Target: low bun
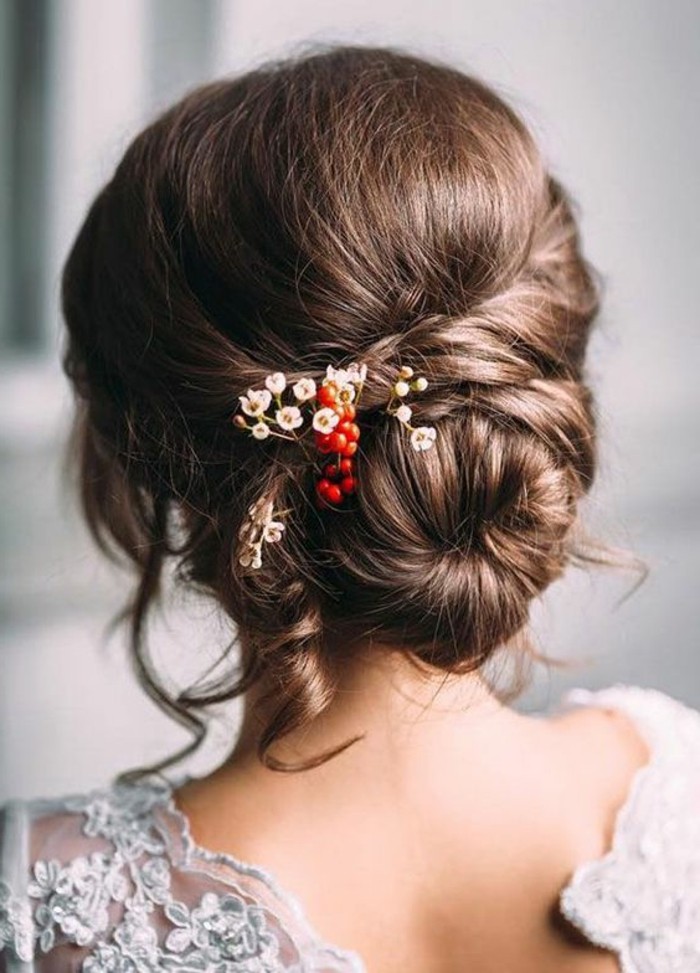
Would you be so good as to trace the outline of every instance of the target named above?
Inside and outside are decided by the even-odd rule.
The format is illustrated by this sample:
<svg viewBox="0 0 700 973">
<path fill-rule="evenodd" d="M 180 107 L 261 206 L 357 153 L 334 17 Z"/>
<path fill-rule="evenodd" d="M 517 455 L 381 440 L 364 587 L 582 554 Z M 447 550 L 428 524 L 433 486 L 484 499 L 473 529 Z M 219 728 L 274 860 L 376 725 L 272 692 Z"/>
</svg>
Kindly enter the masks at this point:
<svg viewBox="0 0 700 973">
<path fill-rule="evenodd" d="M 285 769 L 271 752 L 277 739 L 323 712 L 333 699 L 340 667 L 358 643 L 402 647 L 412 656 L 441 671 L 476 669 L 526 627 L 531 602 L 561 573 L 570 557 L 578 503 L 595 474 L 595 413 L 583 369 L 588 335 L 598 310 L 599 284 L 581 252 L 572 201 L 548 171 L 526 126 L 498 94 L 471 75 L 386 49 L 336 47 L 194 90 L 137 137 L 88 214 L 64 270 L 63 305 L 69 336 L 64 365 L 82 402 L 75 436 L 81 458 L 83 502 L 89 524 L 101 542 L 129 555 L 140 578 L 129 612 L 135 666 L 150 695 L 196 734 L 191 750 L 205 731 L 200 713 L 210 704 L 262 686 L 275 712 L 260 736 L 260 756 L 271 766 Z M 298 443 L 240 435 L 230 420 L 242 394 L 282 370 L 289 383 L 353 361 L 369 367 L 359 413 L 358 491 L 342 509 L 320 510 L 313 501 L 314 465 Z M 144 625 L 168 560 L 175 559 L 179 579 L 214 597 L 235 624 L 242 647 L 239 671 L 172 697 L 148 655 Z M 435 446 L 419 454 L 408 446 L 404 427 L 384 411 L 389 386 L 403 363 L 428 379 L 428 388 L 411 400 L 417 423 L 436 426 Z M 263 496 L 286 513 L 283 539 L 267 546 L 261 568 L 243 572 L 238 561 L 239 535 L 250 505 Z"/>
<path fill-rule="evenodd" d="M 576 517 L 577 501 L 587 487 L 589 457 L 570 458 L 570 433 L 562 433 L 553 420 L 549 430 L 540 392 L 535 392 L 526 421 L 485 397 L 437 420 L 439 431 L 434 448 L 417 456 L 407 449 L 400 430 L 386 422 L 364 447 L 357 475 L 362 485 L 352 517 L 335 517 L 326 528 L 335 591 L 341 592 L 340 617 L 334 618 L 333 602 L 326 607 L 326 614 L 350 633 L 354 619 L 370 617 L 389 643 L 411 645 L 428 661 L 474 669 L 526 625 L 530 604 L 563 570 L 567 562 L 569 532 Z"/>
</svg>

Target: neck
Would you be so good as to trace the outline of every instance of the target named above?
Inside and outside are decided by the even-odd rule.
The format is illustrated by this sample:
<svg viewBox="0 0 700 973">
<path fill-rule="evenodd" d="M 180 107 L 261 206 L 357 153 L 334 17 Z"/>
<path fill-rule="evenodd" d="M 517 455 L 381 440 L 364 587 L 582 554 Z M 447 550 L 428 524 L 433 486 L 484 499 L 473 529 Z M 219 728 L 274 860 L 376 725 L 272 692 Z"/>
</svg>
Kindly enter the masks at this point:
<svg viewBox="0 0 700 973">
<path fill-rule="evenodd" d="M 484 731 L 491 735 L 499 725 L 510 725 L 517 716 L 500 701 L 479 672 L 457 675 L 430 672 L 416 666 L 398 649 L 373 646 L 372 650 L 358 651 L 339 673 L 335 696 L 324 712 L 309 723 L 283 736 L 272 745 L 270 752 L 276 760 L 292 764 L 303 763 L 353 738 L 362 737 L 347 753 L 356 752 L 353 759 L 380 758 L 400 759 L 403 754 L 415 754 L 415 748 L 449 745 L 453 749 L 455 739 L 476 741 Z M 262 702 L 271 686 L 263 679 L 246 698 L 240 736 L 229 759 L 237 763 L 255 759 L 261 730 L 275 712 L 275 704 Z"/>
</svg>

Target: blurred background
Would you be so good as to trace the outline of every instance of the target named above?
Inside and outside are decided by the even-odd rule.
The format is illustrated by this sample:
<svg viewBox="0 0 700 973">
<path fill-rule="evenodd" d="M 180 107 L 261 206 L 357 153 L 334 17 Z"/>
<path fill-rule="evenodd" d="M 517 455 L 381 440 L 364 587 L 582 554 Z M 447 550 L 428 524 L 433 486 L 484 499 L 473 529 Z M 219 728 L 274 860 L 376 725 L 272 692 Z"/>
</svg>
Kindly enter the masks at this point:
<svg viewBox="0 0 700 973">
<path fill-rule="evenodd" d="M 486 79 L 526 117 L 554 170 L 578 201 L 584 250 L 606 279 L 604 309 L 593 344 L 590 370 L 601 411 L 601 476 L 584 515 L 599 538 L 635 552 L 649 567 L 648 580 L 627 599 L 635 575 L 608 571 L 570 571 L 535 609 L 533 620 L 539 648 L 568 663 L 566 669 L 539 667 L 520 707 L 547 710 L 567 685 L 650 684 L 700 706 L 700 660 L 698 656 L 700 513 L 698 502 L 698 280 L 700 276 L 699 188 L 700 5 L 692 0 L 443 0 L 409 5 L 403 0 L 116 0 L 0 0 L 0 788 L 0 799 L 55 794 L 104 783 L 118 770 L 158 758 L 187 739 L 141 693 L 129 671 L 122 632 L 107 635 L 106 626 L 128 592 L 128 578 L 102 563 L 90 545 L 60 467 L 72 403 L 60 371 L 59 273 L 68 248 L 95 190 L 106 180 L 127 143 L 146 121 L 193 85 L 319 41 L 394 44 L 447 60 Z M 177 680 L 187 681 L 231 634 L 211 608 L 177 595 L 153 630 L 154 651 Z M 236 710 L 217 717 L 210 742 L 188 769 L 197 774 L 214 765 L 235 728 Z"/>
</svg>

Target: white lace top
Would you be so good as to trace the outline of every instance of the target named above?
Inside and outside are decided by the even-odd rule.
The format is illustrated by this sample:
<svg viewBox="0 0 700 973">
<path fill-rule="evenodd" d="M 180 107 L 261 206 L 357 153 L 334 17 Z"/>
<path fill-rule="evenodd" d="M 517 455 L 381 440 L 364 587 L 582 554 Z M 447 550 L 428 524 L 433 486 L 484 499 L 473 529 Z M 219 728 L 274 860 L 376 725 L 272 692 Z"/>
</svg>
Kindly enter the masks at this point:
<svg viewBox="0 0 700 973">
<path fill-rule="evenodd" d="M 142 782 L 59 799 L 12 802 L 4 806 L 0 820 L 0 973 L 56 973 L 68 970 L 86 973 L 151 973 L 155 971 L 234 973 L 368 973 L 359 955 L 322 941 L 309 926 L 300 904 L 265 870 L 195 845 L 167 781 L 152 777 Z M 616 708 L 631 716 L 648 745 L 652 759 L 637 773 L 617 820 L 612 848 L 603 858 L 579 865 L 561 893 L 560 910 L 591 942 L 615 952 L 622 973 L 698 973 L 700 969 L 700 714 L 658 691 L 618 686 L 600 691 L 570 690 L 560 707 L 591 705 Z"/>
</svg>

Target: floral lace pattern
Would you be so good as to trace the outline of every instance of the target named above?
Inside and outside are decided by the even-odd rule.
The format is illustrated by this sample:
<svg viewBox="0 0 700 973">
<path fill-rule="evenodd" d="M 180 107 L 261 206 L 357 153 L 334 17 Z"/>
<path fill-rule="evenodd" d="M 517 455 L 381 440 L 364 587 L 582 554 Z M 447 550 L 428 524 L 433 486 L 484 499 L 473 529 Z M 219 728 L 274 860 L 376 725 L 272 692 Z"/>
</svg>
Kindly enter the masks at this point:
<svg viewBox="0 0 700 973">
<path fill-rule="evenodd" d="M 26 961 L 31 960 L 33 953 L 34 930 L 31 907 L 28 901 L 13 894 L 9 886 L 4 880 L 0 880 L 0 951 L 6 947 L 12 948 L 20 959 Z"/>
<path fill-rule="evenodd" d="M 108 848 L 62 862 L 57 859 L 38 859 L 32 866 L 25 897 L 13 892 L 4 880 L 0 885 L 0 948 L 9 947 L 24 963 L 65 943 L 86 948 L 81 973 L 152 973 L 171 970 L 186 973 L 297 973 L 314 970 L 343 973 L 359 969 L 352 956 L 316 941 L 313 945 L 325 953 L 323 966 L 306 965 L 292 937 L 274 914 L 260 904 L 224 886 L 221 892 L 205 889 L 190 906 L 172 893 L 173 875 L 178 865 L 191 866 L 187 856 L 180 862 L 174 861 L 172 839 L 154 812 L 159 807 L 171 821 L 177 819 L 169 786 L 150 782 L 66 799 L 63 805 L 66 811 L 80 814 L 82 835 L 104 841 Z M 334 966 L 327 963 L 329 955 L 338 959 Z"/>
<path fill-rule="evenodd" d="M 40 856 L 31 865 L 21 887 L 0 875 L 0 970 L 5 955 L 26 963 L 62 948 L 78 949 L 69 966 L 85 973 L 210 973 L 367 973 L 358 955 L 322 942 L 309 927 L 299 904 L 263 870 L 194 845 L 185 816 L 176 808 L 169 783 L 151 780 L 137 785 L 112 788 L 55 802 L 59 814 L 74 816 L 78 855 Z M 622 973 L 687 973 L 700 970 L 700 714 L 658 692 L 622 686 L 596 692 L 575 690 L 566 695 L 564 705 L 595 705 L 627 712 L 647 741 L 652 759 L 635 776 L 628 798 L 618 815 L 612 848 L 605 856 L 579 866 L 560 896 L 561 913 L 593 943 L 616 954 Z"/>
<path fill-rule="evenodd" d="M 650 761 L 637 772 L 626 802 L 618 815 L 611 850 L 602 857 L 579 867 L 561 895 L 561 913 L 594 944 L 617 954 L 622 973 L 690 973 L 700 970 L 700 714 L 658 691 L 633 687 L 612 687 L 596 693 L 576 689 L 568 695 L 570 703 L 614 708 L 628 715 L 644 737 L 650 753 Z"/>
</svg>

